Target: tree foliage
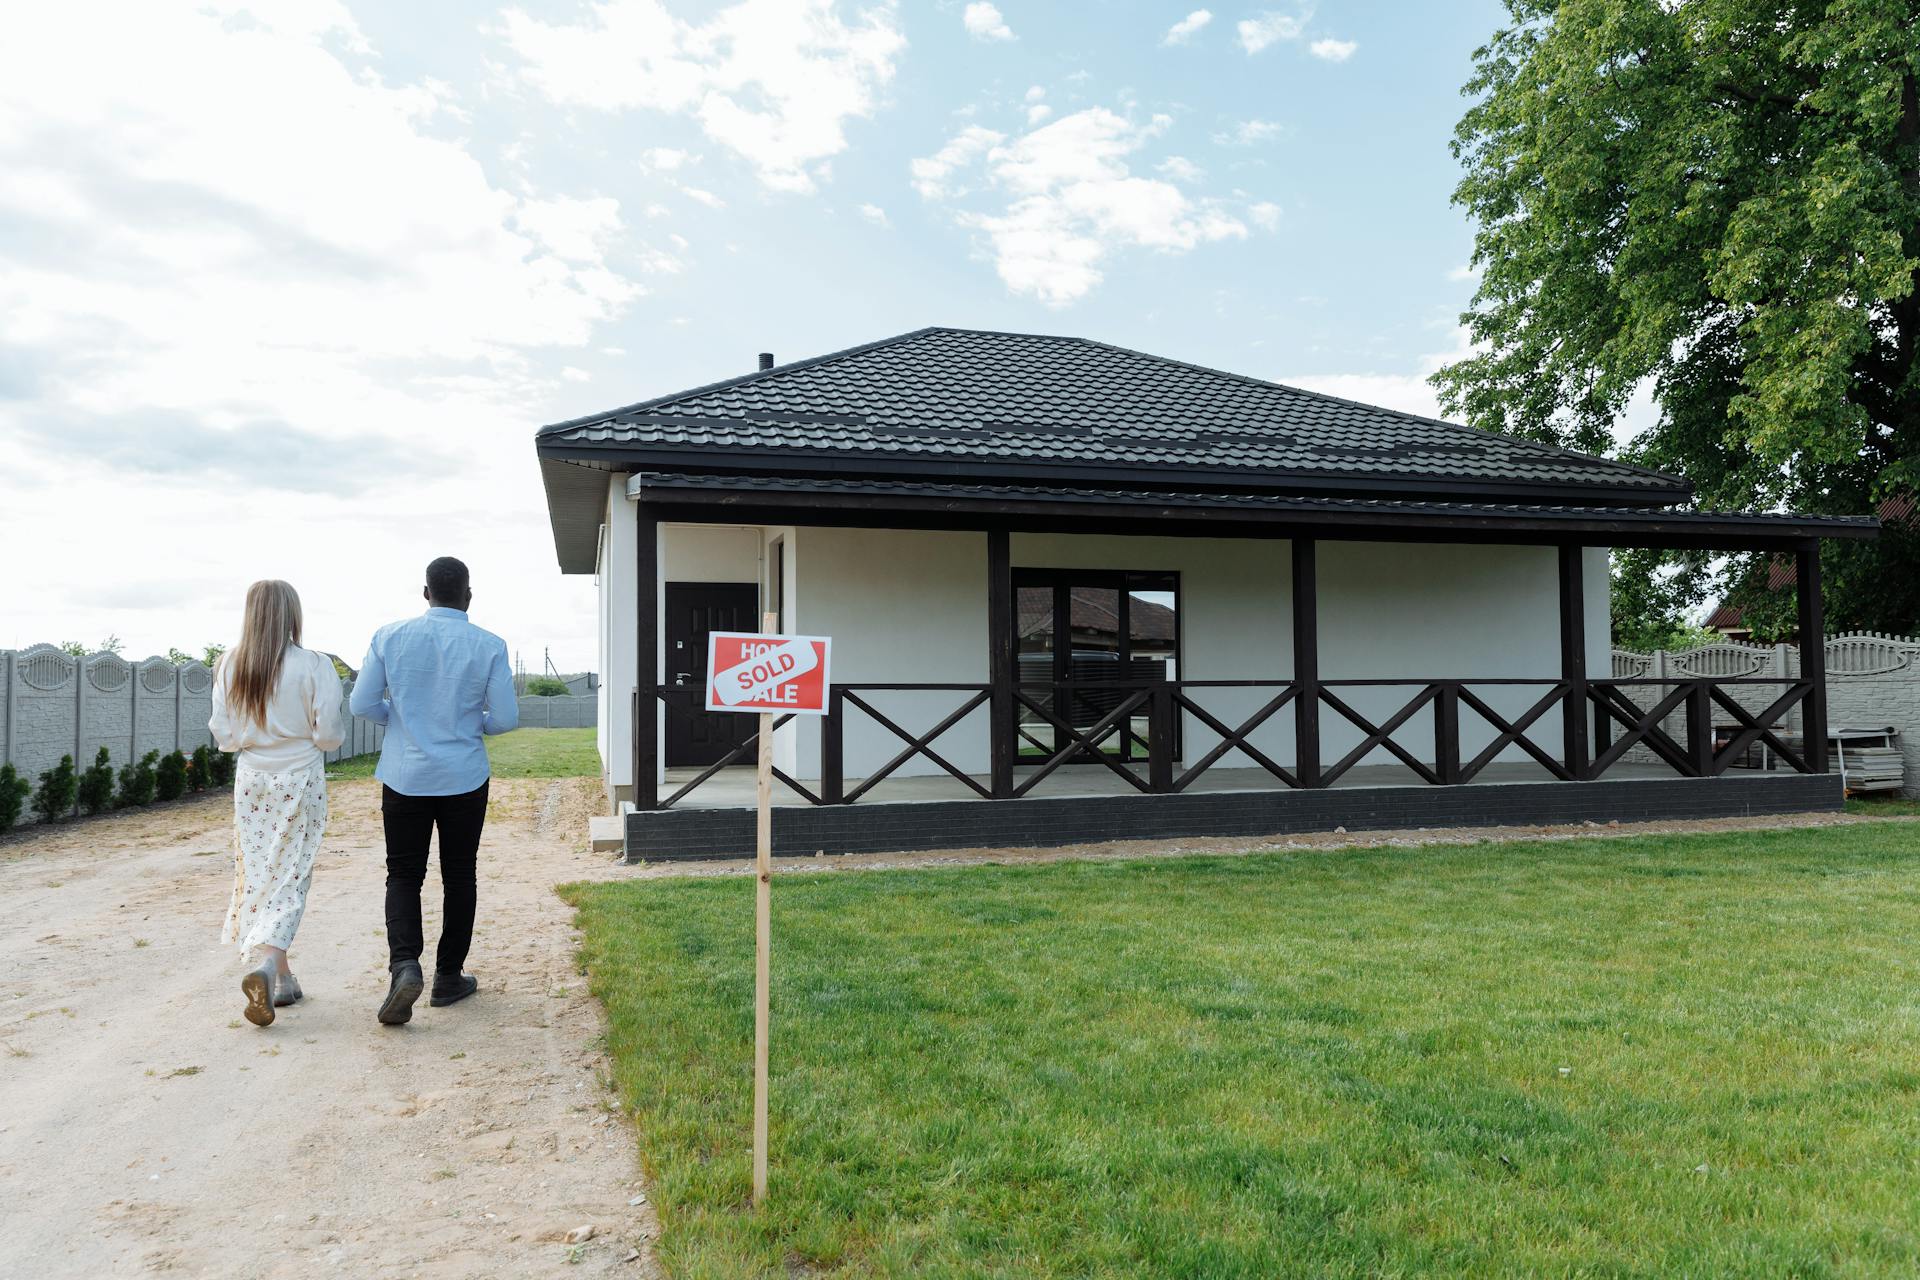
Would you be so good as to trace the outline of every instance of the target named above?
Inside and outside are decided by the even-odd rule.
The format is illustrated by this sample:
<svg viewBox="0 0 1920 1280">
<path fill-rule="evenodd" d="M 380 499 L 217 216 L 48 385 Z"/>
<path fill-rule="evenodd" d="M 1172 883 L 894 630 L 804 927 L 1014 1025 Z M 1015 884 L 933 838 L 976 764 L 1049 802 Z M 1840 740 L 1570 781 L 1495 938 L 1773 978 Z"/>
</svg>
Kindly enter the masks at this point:
<svg viewBox="0 0 1920 1280">
<path fill-rule="evenodd" d="M 1920 86 L 1920 19 L 1909 0 L 1506 0 L 1512 22 L 1479 51 L 1453 148 L 1466 170 L 1455 197 L 1477 220 L 1478 291 L 1466 317 L 1475 352 L 1435 375 L 1444 405 L 1472 424 L 1684 474 L 1702 505 L 1868 515 L 1879 498 L 1920 484 Z M 1902 535 L 1877 542 L 1827 545 L 1828 618 L 1835 626 L 1907 631 L 1920 611 L 1920 539 Z M 1719 582 L 1756 591 L 1765 569 L 1748 556 L 1715 573 L 1676 557 L 1627 556 L 1616 567 L 1643 608 L 1690 604 Z M 1636 389 L 1650 385 L 1660 410 L 1657 424 L 1616 452 L 1612 430 Z M 1774 627 L 1792 618 L 1792 596 L 1756 604 Z"/>
<path fill-rule="evenodd" d="M 551 697 L 568 695 L 570 691 L 566 683 L 552 676 L 541 675 L 529 678 L 526 682 L 524 693 L 529 696 Z"/>
</svg>

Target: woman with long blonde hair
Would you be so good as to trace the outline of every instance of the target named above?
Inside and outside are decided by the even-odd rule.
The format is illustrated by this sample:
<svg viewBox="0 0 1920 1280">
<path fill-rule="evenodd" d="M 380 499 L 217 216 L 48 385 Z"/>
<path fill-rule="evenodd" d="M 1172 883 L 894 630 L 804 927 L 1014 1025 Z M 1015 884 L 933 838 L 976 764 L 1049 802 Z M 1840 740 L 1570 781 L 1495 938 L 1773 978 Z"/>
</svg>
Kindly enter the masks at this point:
<svg viewBox="0 0 1920 1280">
<path fill-rule="evenodd" d="M 301 647 L 303 613 L 297 592 L 285 581 L 263 579 L 247 591 L 240 641 L 220 659 L 214 682 L 209 728 L 222 751 L 237 752 L 234 788 L 236 870 L 232 895 L 221 941 L 238 944 L 244 957 L 259 952 L 240 984 L 247 1001 L 245 1017 L 259 1027 L 273 1023 L 276 1009 L 303 998 L 286 956 L 301 920 L 329 810 L 322 754 L 343 742 L 342 687 L 331 659 Z"/>
</svg>

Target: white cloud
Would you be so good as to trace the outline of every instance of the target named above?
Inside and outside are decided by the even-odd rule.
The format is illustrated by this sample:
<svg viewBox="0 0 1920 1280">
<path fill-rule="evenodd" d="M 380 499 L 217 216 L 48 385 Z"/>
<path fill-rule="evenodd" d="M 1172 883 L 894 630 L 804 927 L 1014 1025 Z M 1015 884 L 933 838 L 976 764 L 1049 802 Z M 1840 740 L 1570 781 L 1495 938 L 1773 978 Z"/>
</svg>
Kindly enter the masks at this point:
<svg viewBox="0 0 1920 1280">
<path fill-rule="evenodd" d="M 1209 241 L 1246 237 L 1247 228 L 1214 201 L 1190 197 L 1173 183 L 1132 174 L 1129 158 L 1172 123 L 1164 114 L 1140 126 L 1102 107 L 1079 111 L 1007 143 L 983 129 L 959 134 L 933 160 L 915 163 L 915 185 L 925 197 L 938 199 L 949 194 L 947 180 L 958 168 L 983 158 L 987 180 L 1005 199 L 998 209 L 958 209 L 957 221 L 982 233 L 999 275 L 1009 289 L 1058 307 L 1082 297 L 1102 281 L 1105 261 L 1116 251 L 1134 247 L 1181 254 Z"/>
<path fill-rule="evenodd" d="M 1000 11 L 990 0 L 973 0 L 963 10 L 963 24 L 967 33 L 975 39 L 989 41 L 1010 41 L 1016 38 L 1010 27 L 1006 24 Z"/>
<path fill-rule="evenodd" d="M 685 195 L 699 203 L 711 209 L 720 209 L 725 207 L 726 203 L 724 199 L 707 190 L 689 186 L 684 186 L 678 189 Z"/>
<path fill-rule="evenodd" d="M 1285 134 L 1285 126 L 1277 122 L 1259 119 L 1250 119 L 1236 123 L 1231 129 L 1213 134 L 1215 144 L 1231 146 L 1249 146 L 1272 140 Z"/>
<path fill-rule="evenodd" d="M 911 160 L 909 168 L 913 187 L 926 199 L 939 199 L 951 194 L 946 184 L 950 176 L 1003 140 L 1004 134 L 981 126 L 969 125 L 951 139 L 933 156 Z"/>
<path fill-rule="evenodd" d="M 676 172 L 689 163 L 698 161 L 697 157 L 684 150 L 662 147 L 645 149 L 641 154 L 642 167 L 651 171 L 666 173 Z"/>
<path fill-rule="evenodd" d="M 1184 156 L 1174 155 L 1164 158 L 1156 167 L 1156 171 L 1176 181 L 1192 184 L 1200 181 L 1204 174 L 1204 169 Z"/>
<path fill-rule="evenodd" d="M 692 116 L 710 138 L 744 158 L 769 189 L 798 192 L 813 191 L 829 159 L 847 149 L 846 122 L 871 116 L 905 46 L 891 2 L 862 10 L 844 21 L 834 0 L 742 0 L 697 23 L 675 18 L 659 0 L 603 0 L 579 23 L 553 25 L 511 8 L 502 17 L 502 36 L 523 61 L 519 76 L 557 103 L 613 112 L 642 109 Z"/>
<path fill-rule="evenodd" d="M 1315 57 L 1331 62 L 1342 63 L 1348 60 L 1358 49 L 1357 42 L 1330 38 L 1313 41 L 1309 50 Z"/>
<path fill-rule="evenodd" d="M 561 376 L 565 381 L 580 383 L 591 381 L 593 375 L 586 370 L 573 366 L 566 366 L 561 369 Z"/>
<path fill-rule="evenodd" d="M 1258 54 L 1275 43 L 1297 39 L 1303 32 L 1306 20 L 1302 16 L 1263 12 L 1252 18 L 1240 21 L 1236 28 L 1238 42 L 1249 55 Z"/>
<path fill-rule="evenodd" d="M 603 261 L 606 248 L 622 229 L 617 201 L 606 197 L 588 198 L 558 197 L 544 200 L 528 199 L 523 201 L 513 215 L 516 225 L 543 245 L 558 258 L 571 263 L 598 264 Z"/>
<path fill-rule="evenodd" d="M 858 212 L 864 219 L 877 226 L 884 228 L 890 225 L 889 219 L 885 210 L 879 206 L 869 203 L 864 203 L 858 206 Z"/>
<path fill-rule="evenodd" d="M 1039 85 L 1034 85 L 1027 90 L 1024 96 L 1027 123 L 1030 127 L 1039 123 L 1050 117 L 1053 112 L 1052 107 L 1044 103 L 1045 89 Z"/>
<path fill-rule="evenodd" d="M 1282 214 L 1281 207 L 1272 202 L 1262 201 L 1251 205 L 1248 211 L 1250 217 L 1256 225 L 1265 230 L 1274 230 L 1278 228 Z"/>
<path fill-rule="evenodd" d="M 592 653 L 592 594 L 556 574 L 531 468 L 528 430 L 565 384 L 556 351 L 586 347 L 643 292 L 637 267 L 621 254 L 622 208 L 604 195 L 495 185 L 467 142 L 446 85 L 389 80 L 345 10 L 323 5 L 170 6 L 131 1 L 21 9 L 0 44 L 0 365 L 0 508 L 9 527 L 60 527 L 61 556 L 14 558 L 2 592 L 18 642 L 119 631 L 141 652 L 232 636 L 245 583 L 267 574 L 295 581 L 305 597 L 312 644 L 357 658 L 372 627 L 416 606 L 418 565 L 450 548 L 469 559 L 489 604 L 481 619 L 517 644 L 571 643 L 575 661 Z M 74 466 L 91 467 L 84 442 L 135 439 L 147 453 L 192 465 L 151 467 L 83 522 L 72 519 Z M 98 615 L 96 603 L 131 582 L 151 588 L 156 605 L 133 618 Z M 125 547 L 157 538 L 191 556 L 126 556 Z M 74 595 L 73 564 L 86 564 L 84 598 Z M 26 444 L 56 431 L 51 451 Z"/>
<path fill-rule="evenodd" d="M 1449 270 L 1446 277 L 1449 282 L 1460 282 L 1473 281 L 1479 278 L 1480 270 L 1470 262 L 1461 264 Z"/>
<path fill-rule="evenodd" d="M 1191 12 L 1170 27 L 1163 38 L 1162 43 L 1169 46 L 1185 44 L 1197 33 L 1211 22 L 1214 16 L 1208 9 L 1198 9 Z"/>
<path fill-rule="evenodd" d="M 1456 326 L 1453 331 L 1454 344 L 1451 350 L 1419 356 L 1415 374 L 1341 373 L 1282 377 L 1279 381 L 1300 388 L 1431 418 L 1443 418 L 1436 391 L 1426 379 L 1441 367 L 1470 355 L 1472 351 L 1470 335 L 1465 329 Z"/>
</svg>

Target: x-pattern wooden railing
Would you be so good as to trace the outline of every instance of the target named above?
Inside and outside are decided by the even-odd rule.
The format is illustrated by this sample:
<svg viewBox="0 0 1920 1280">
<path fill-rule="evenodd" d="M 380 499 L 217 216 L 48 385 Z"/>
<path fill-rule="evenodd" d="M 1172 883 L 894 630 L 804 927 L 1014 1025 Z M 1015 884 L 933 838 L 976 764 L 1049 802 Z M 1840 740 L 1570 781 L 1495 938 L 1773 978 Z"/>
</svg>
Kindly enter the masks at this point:
<svg viewBox="0 0 1920 1280">
<path fill-rule="evenodd" d="M 832 714 L 837 720 L 834 732 L 844 735 L 845 707 L 850 703 L 907 744 L 905 748 L 862 780 L 858 786 L 840 796 L 840 802 L 853 803 L 915 756 L 923 756 L 984 798 L 992 798 L 991 790 L 932 749 L 933 742 L 991 699 L 991 689 L 981 689 L 928 731 L 916 737 L 859 695 L 858 690 L 869 686 L 842 686 L 832 689 Z"/>
<path fill-rule="evenodd" d="M 669 809 L 724 768 L 744 761 L 757 753 L 758 732 L 749 735 L 731 750 L 661 801 L 658 808 Z M 774 767 L 771 772 L 777 780 L 814 805 L 826 803 L 825 799 L 778 767 Z M 663 688 L 657 691 L 661 702 L 669 704 L 679 701 L 695 705 L 693 696 L 699 691 Z M 796 717 L 789 714 L 773 719 L 771 730 L 775 731 Z"/>
<path fill-rule="evenodd" d="M 1219 741 L 1204 755 L 1173 780 L 1171 790 L 1182 791 L 1231 751 L 1238 750 L 1288 787 L 1299 787 L 1299 780 L 1295 773 L 1280 765 L 1252 744 L 1250 734 L 1298 697 L 1298 687 L 1289 683 L 1235 728 L 1230 728 L 1181 688 L 1171 686 L 1170 698 L 1174 706 L 1190 714 L 1219 736 Z"/>
<path fill-rule="evenodd" d="M 1016 797 L 1025 795 L 1063 764 L 1083 756 L 1099 762 L 1140 791 L 1152 791 L 1152 785 L 1100 748 L 1104 740 L 1119 731 L 1135 710 L 1146 703 L 1151 690 L 1143 688 L 1126 695 L 1091 727 L 1083 731 L 1055 715 L 1051 707 L 1017 687 L 1014 692 L 1015 700 L 1054 728 L 1056 746 L 1062 735 L 1069 740 L 1068 745 L 1056 750 L 1038 765 L 1013 791 Z"/>
<path fill-rule="evenodd" d="M 1009 737 L 1046 753 L 1024 762 L 1004 795 L 1024 798 L 1067 763 L 1096 762 L 1141 793 L 1181 793 L 1230 756 L 1249 763 L 1288 787 L 1327 787 L 1382 751 L 1429 785 L 1470 783 L 1511 748 L 1519 750 L 1556 780 L 1596 780 L 1640 746 L 1683 776 L 1713 777 L 1736 765 L 1759 743 L 1793 771 L 1810 772 L 1806 751 L 1781 733 L 1780 720 L 1815 693 L 1812 682 L 1742 677 L 1571 681 L 1540 679 L 1325 680 L 1309 688 L 1289 680 L 1113 681 L 1097 689 L 1114 703 L 1088 725 L 1070 710 L 1087 685 L 1017 685 L 1009 692 L 1014 714 Z M 774 776 L 794 793 L 812 804 L 853 803 L 918 757 L 984 799 L 997 792 L 936 747 L 938 740 L 994 700 L 994 687 L 981 683 L 863 684 L 836 685 L 821 725 L 821 784 L 817 793 L 777 767 Z M 1307 699 L 1350 724 L 1361 736 L 1341 757 L 1306 779 L 1255 742 L 1255 733 Z M 905 745 L 851 787 L 843 766 L 845 732 L 856 711 Z M 1558 711 L 1584 698 L 1593 714 L 1592 758 L 1568 761 L 1564 740 L 1555 750 L 1534 738 L 1544 719 L 1563 727 Z M 875 703 L 877 694 L 961 694 L 960 701 L 923 732 L 915 733 Z M 751 758 L 757 742 L 750 736 L 659 803 L 670 808 L 724 769 Z M 1265 698 L 1236 724 L 1201 702 L 1202 691 L 1226 689 Z M 1412 687 L 1411 696 L 1385 715 L 1358 707 L 1357 691 Z M 1215 735 L 1203 754 L 1190 761 L 1176 761 L 1182 719 Z M 1469 758 L 1462 758 L 1462 709 L 1483 721 L 1493 735 Z M 1511 715 L 1495 707 L 1492 688 L 1538 688 L 1525 709 Z M 1735 697 L 1741 687 L 1786 686 L 1757 712 Z M 1430 710 L 1431 733 L 1418 749 L 1402 740 L 1410 722 Z M 1120 753 L 1110 749 L 1115 739 L 1144 748 L 1146 775 Z M 698 707 L 689 690 L 661 689 L 660 701 Z M 1721 743 L 1716 711 L 1736 727 Z M 1665 726 L 1677 715 L 1686 727 L 1677 737 Z M 1143 737 L 1135 723 L 1143 713 L 1148 727 Z M 1629 694 L 1638 685 L 1652 693 Z"/>
</svg>

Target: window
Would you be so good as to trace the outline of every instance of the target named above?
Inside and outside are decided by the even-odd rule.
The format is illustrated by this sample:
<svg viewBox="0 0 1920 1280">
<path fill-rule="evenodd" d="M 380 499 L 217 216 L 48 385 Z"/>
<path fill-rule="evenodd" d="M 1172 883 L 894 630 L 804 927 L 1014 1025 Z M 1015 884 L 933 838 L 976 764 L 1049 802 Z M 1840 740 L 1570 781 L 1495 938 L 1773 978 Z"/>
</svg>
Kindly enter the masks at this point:
<svg viewBox="0 0 1920 1280">
<path fill-rule="evenodd" d="M 1016 678 L 1025 696 L 1059 720 L 1083 731 L 1094 726 L 1141 686 L 1179 678 L 1179 581 L 1174 572 L 1014 569 Z M 1017 755 L 1030 759 L 1051 755 L 1064 738 L 1045 717 L 1023 706 L 1017 726 Z M 1102 741 L 1101 751 L 1129 760 L 1145 760 L 1149 747 L 1148 709 L 1142 705 L 1130 715 L 1126 730 Z"/>
</svg>

